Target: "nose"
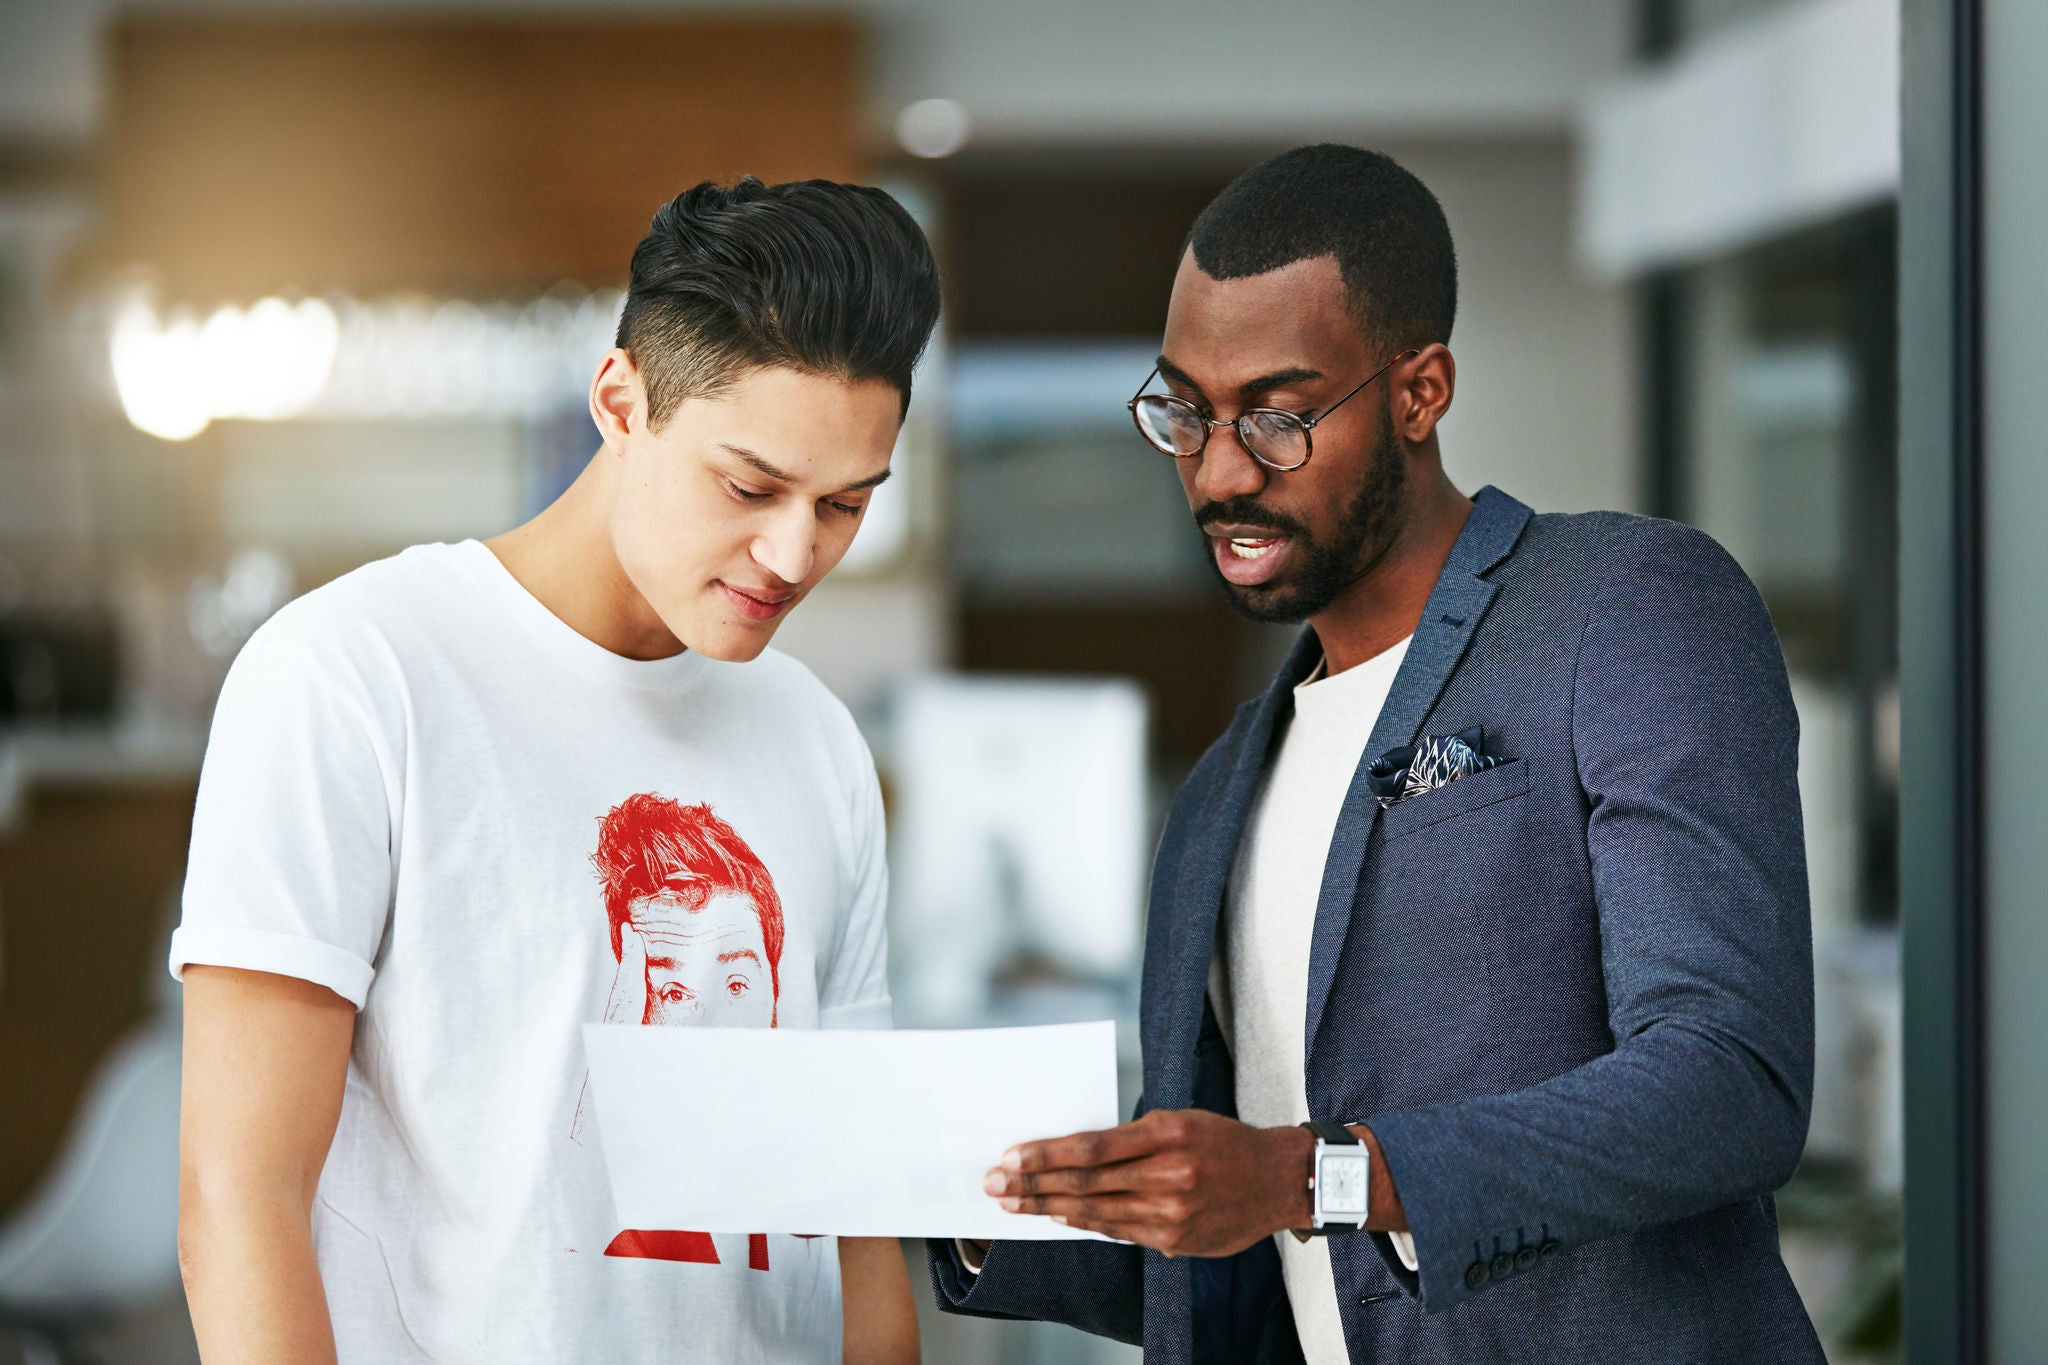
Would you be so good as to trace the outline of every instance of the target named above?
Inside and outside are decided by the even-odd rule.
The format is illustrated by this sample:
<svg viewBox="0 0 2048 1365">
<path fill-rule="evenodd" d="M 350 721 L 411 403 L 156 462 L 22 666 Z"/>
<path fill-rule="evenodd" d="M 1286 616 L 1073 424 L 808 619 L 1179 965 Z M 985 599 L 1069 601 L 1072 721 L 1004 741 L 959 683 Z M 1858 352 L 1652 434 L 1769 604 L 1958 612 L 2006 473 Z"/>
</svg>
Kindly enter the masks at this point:
<svg viewBox="0 0 2048 1365">
<path fill-rule="evenodd" d="M 1206 447 L 1200 454 L 1180 462 L 1192 496 L 1191 503 L 1197 507 L 1255 495 L 1263 489 L 1268 473 L 1243 447 L 1234 430 L 1226 427 L 1214 428 Z"/>
<path fill-rule="evenodd" d="M 817 525 L 815 516 L 806 504 L 793 507 L 754 539 L 750 553 L 755 562 L 781 582 L 793 586 L 803 583 L 811 572 L 815 557 Z"/>
</svg>

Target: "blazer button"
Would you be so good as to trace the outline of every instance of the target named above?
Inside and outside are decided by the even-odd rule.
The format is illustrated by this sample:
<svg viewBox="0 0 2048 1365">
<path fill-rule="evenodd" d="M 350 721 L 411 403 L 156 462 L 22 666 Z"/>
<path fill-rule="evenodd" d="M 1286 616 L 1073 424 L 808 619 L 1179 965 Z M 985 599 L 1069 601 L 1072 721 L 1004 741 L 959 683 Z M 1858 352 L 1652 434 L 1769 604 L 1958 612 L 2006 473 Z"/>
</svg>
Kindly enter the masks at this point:
<svg viewBox="0 0 2048 1365">
<path fill-rule="evenodd" d="M 1539 1251 L 1537 1247 L 1532 1245 L 1525 1245 L 1518 1249 L 1514 1256 L 1516 1269 L 1521 1272 L 1525 1272 L 1531 1269 L 1537 1264 L 1539 1257 Z"/>
<path fill-rule="evenodd" d="M 1469 1265 L 1464 1277 L 1464 1282 L 1469 1290 L 1477 1291 L 1486 1285 L 1490 1277 L 1489 1264 L 1484 1260 L 1476 1260 Z"/>
<path fill-rule="evenodd" d="M 1537 1250 L 1539 1260 L 1546 1263 L 1553 1260 L 1561 1250 L 1561 1243 L 1555 1239 L 1550 1239 L 1543 1242 Z"/>
<path fill-rule="evenodd" d="M 1492 1278 L 1497 1279 L 1502 1279 L 1513 1273 L 1515 1269 L 1515 1258 L 1511 1253 L 1501 1252 L 1492 1258 L 1490 1269 Z"/>
</svg>

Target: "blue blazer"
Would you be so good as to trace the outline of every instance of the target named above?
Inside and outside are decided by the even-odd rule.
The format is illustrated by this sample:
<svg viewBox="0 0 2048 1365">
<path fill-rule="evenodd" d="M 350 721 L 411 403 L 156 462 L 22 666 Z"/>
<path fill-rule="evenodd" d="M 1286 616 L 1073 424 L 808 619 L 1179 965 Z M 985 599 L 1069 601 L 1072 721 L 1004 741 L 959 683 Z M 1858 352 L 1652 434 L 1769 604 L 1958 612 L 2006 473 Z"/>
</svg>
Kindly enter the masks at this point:
<svg viewBox="0 0 2048 1365">
<path fill-rule="evenodd" d="M 1384 1235 L 1337 1236 L 1328 1242 L 1352 1361 L 1821 1362 L 1823 1352 L 1780 1259 L 1772 1192 L 1788 1179 L 1805 1143 L 1812 1070 L 1811 940 L 1796 770 L 1797 726 L 1778 640 L 1757 591 L 1718 544 L 1684 525 L 1620 514 L 1541 515 L 1492 488 L 1481 491 L 1427 605 L 1346 798 L 1327 858 L 1311 943 L 1304 1045 L 1311 1114 L 1375 1129 L 1415 1238 L 1421 1272 L 1407 1273 Z M 939 1307 L 963 1314 L 1053 1320 L 1142 1345 L 1156 1365 L 1301 1359 L 1274 1247 L 1267 1239 L 1235 1257 L 1201 1261 L 1104 1243 L 998 1242 L 974 1278 L 945 1241 L 929 1245 Z M 1140 1009 L 1145 1108 L 1234 1110 L 1231 1060 L 1206 1001 L 1206 981 L 1229 871 L 1291 690 L 1321 657 L 1309 631 L 1263 695 L 1245 705 L 1176 795 L 1154 863 Z M 1501 764 L 1380 811 L 1364 780 L 1369 759 L 1396 746 L 1477 726 Z"/>
</svg>

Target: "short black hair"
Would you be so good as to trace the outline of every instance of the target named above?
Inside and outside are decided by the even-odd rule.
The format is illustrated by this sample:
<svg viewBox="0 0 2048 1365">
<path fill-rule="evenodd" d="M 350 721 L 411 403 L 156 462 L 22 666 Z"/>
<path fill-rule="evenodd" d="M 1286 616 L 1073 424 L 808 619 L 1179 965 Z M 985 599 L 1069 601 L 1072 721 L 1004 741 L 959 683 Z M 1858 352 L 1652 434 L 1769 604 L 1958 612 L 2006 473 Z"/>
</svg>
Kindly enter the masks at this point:
<svg viewBox="0 0 2048 1365">
<path fill-rule="evenodd" d="M 1440 203 L 1417 177 L 1381 153 L 1333 143 L 1299 147 L 1268 159 L 1235 178 L 1199 215 L 1185 243 L 1200 270 L 1219 281 L 1263 274 L 1304 259 L 1334 256 L 1347 292 L 1348 311 L 1368 337 L 1390 348 L 1449 342 L 1456 309 L 1457 275 L 1453 241 Z"/>
<path fill-rule="evenodd" d="M 632 255 L 631 278 L 614 344 L 630 353 L 647 386 L 650 429 L 664 425 L 684 399 L 717 396 L 751 371 L 776 366 L 853 381 L 881 377 L 897 387 L 907 412 L 914 368 L 939 317 L 940 293 L 938 269 L 923 231 L 899 203 L 881 189 L 816 179 L 769 185 L 749 175 L 728 188 L 706 180 L 661 207 Z"/>
</svg>

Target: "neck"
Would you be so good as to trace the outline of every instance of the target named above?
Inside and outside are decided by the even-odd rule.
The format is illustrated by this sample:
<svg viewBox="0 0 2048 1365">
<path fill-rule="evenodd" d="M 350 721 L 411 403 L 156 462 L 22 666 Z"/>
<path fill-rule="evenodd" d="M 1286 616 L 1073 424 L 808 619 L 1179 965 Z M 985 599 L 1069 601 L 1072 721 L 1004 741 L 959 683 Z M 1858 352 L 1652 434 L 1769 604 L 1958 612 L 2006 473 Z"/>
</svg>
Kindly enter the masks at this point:
<svg viewBox="0 0 2048 1365">
<path fill-rule="evenodd" d="M 1334 675 L 1369 660 L 1413 634 L 1473 503 L 1455 488 L 1435 462 L 1429 462 L 1430 477 L 1416 480 L 1393 538 L 1368 570 L 1322 613 L 1310 619 L 1324 650 L 1327 675 Z"/>
<path fill-rule="evenodd" d="M 617 462 L 605 448 L 557 500 L 527 523 L 485 542 L 521 586 L 575 631 L 612 652 L 638 661 L 665 658 L 682 652 L 685 646 L 663 623 L 623 570 L 610 533 L 611 511 L 617 496 Z"/>
</svg>

